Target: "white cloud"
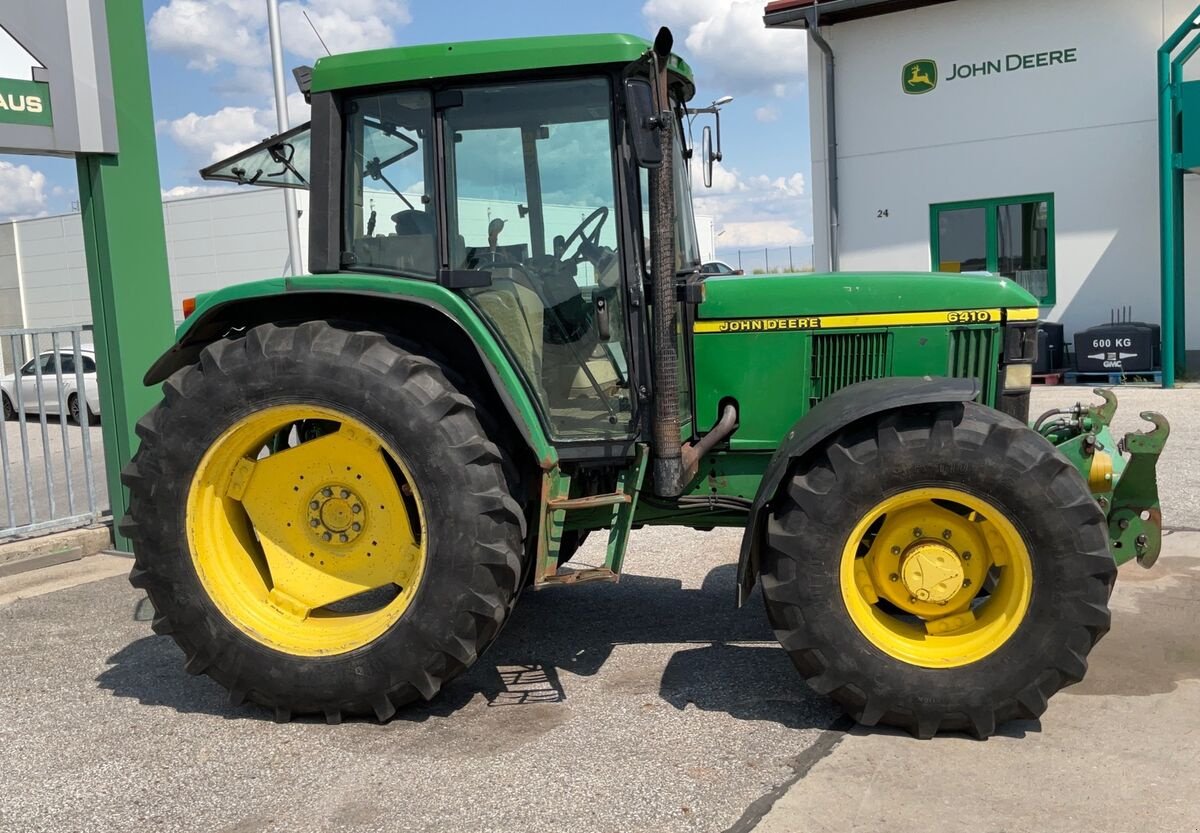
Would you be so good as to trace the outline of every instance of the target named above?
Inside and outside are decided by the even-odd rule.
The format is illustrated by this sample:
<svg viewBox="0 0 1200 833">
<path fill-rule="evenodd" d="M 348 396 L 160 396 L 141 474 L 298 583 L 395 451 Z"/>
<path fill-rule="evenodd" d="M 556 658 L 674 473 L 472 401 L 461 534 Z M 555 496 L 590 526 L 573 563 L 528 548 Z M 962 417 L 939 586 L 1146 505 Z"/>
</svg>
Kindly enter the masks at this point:
<svg viewBox="0 0 1200 833">
<path fill-rule="evenodd" d="M 720 239 L 720 248 L 770 248 L 808 245 L 813 241 L 803 227 L 811 212 L 804 173 L 796 172 L 786 176 L 771 177 L 764 175 L 744 177 L 735 169 L 727 169 L 719 164 L 714 165 L 712 189 L 703 188 L 698 159 L 693 163 L 694 200 L 696 213 L 713 217 Z"/>
<path fill-rule="evenodd" d="M 805 78 L 807 69 L 806 38 L 802 32 L 791 30 L 768 30 L 762 22 L 764 0 L 646 0 L 642 8 L 643 17 L 653 26 L 668 25 L 676 35 L 676 52 L 681 50 L 694 61 L 697 72 L 715 92 L 734 94 L 768 93 L 779 96 L 790 94 Z"/>
<path fill-rule="evenodd" d="M 9 220 L 46 214 L 46 175 L 25 165 L 18 165 L 0 160 L 0 219 Z"/>
<path fill-rule="evenodd" d="M 251 107 L 226 107 L 210 115 L 199 115 L 193 112 L 174 120 L 160 123 L 159 128 L 183 148 L 212 162 L 226 158 L 252 145 L 277 132 L 273 116 L 268 110 Z"/>
<path fill-rule="evenodd" d="M 161 193 L 164 200 L 173 200 L 207 196 L 212 196 L 234 192 L 238 187 L 234 185 L 178 185 L 168 189 L 162 189 Z"/>
<path fill-rule="evenodd" d="M 787 221 L 752 221 L 748 222 L 728 222 L 717 227 L 720 234 L 720 245 L 722 249 L 737 248 L 753 249 L 770 248 L 779 248 L 789 246 L 809 246 L 812 242 L 811 236 L 795 224 Z"/>
<path fill-rule="evenodd" d="M 269 50 L 265 4 L 260 0 L 171 0 L 152 15 L 148 28 L 149 43 L 157 50 L 174 53 L 184 58 L 189 68 L 211 72 L 224 64 L 239 68 L 260 68 L 269 65 Z M 303 14 L 307 13 L 331 51 L 338 53 L 390 46 L 395 42 L 395 28 L 411 21 L 407 0 L 285 0 L 280 7 L 280 25 L 285 50 L 304 59 L 314 60 L 325 51 Z"/>
<path fill-rule="evenodd" d="M 754 112 L 755 119 L 762 123 L 769 123 L 777 121 L 781 115 L 777 107 L 771 106 L 763 106 L 757 108 Z"/>
<path fill-rule="evenodd" d="M 158 127 L 159 133 L 164 133 L 195 157 L 206 162 L 216 162 L 231 156 L 278 133 L 276 114 L 273 106 L 261 108 L 246 106 L 229 106 L 208 115 L 200 115 L 193 112 L 177 119 L 160 121 Z M 290 122 L 295 127 L 309 120 L 309 107 L 300 93 L 292 93 L 287 100 Z"/>
</svg>

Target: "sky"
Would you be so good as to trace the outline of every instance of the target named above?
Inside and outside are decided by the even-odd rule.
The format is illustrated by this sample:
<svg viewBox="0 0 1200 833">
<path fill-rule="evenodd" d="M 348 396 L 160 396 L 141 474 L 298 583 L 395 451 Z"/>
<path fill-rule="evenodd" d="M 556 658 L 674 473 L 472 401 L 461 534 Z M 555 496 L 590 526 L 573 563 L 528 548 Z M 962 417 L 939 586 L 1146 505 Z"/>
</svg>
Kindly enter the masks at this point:
<svg viewBox="0 0 1200 833">
<path fill-rule="evenodd" d="M 799 30 L 769 31 L 762 25 L 763 0 L 608 0 L 599 4 L 567 0 L 281 0 L 281 18 L 286 68 L 312 63 L 325 52 L 305 17 L 306 13 L 331 51 L 344 52 L 388 46 L 507 37 L 595 32 L 626 32 L 651 38 L 661 24 L 672 28 L 676 49 L 696 70 L 698 91 L 693 104 L 700 107 L 723 95 L 735 96 L 721 117 L 723 162 L 715 171 L 713 188 L 705 189 L 699 175 L 695 177 L 696 212 L 714 217 L 720 256 L 733 261 L 738 250 L 811 245 L 812 223 L 805 34 Z M 264 0 L 145 0 L 162 190 L 167 197 L 202 194 L 213 188 L 199 180 L 198 169 L 276 133 Z M 77 209 L 78 193 L 73 162 L 47 158 L 0 156 L 0 220 L 65 213 Z M 307 108 L 289 76 L 289 109 L 293 125 L 308 120 Z"/>
</svg>

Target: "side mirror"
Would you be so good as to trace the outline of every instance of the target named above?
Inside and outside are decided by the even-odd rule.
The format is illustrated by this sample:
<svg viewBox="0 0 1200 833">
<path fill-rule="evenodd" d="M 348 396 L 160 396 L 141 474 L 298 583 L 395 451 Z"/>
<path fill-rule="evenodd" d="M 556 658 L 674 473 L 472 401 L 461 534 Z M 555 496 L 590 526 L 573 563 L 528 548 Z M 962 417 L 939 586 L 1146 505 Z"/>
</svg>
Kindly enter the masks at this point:
<svg viewBox="0 0 1200 833">
<path fill-rule="evenodd" d="M 636 164 L 643 168 L 655 168 L 661 166 L 664 158 L 661 143 L 661 134 L 655 123 L 658 115 L 654 106 L 653 88 L 648 80 L 639 78 L 630 78 L 625 81 L 625 101 Z"/>
<path fill-rule="evenodd" d="M 702 155 L 703 177 L 705 188 L 712 188 L 713 177 L 714 155 L 712 141 L 712 131 L 709 126 L 705 126 L 703 130 L 702 139 Z"/>
</svg>

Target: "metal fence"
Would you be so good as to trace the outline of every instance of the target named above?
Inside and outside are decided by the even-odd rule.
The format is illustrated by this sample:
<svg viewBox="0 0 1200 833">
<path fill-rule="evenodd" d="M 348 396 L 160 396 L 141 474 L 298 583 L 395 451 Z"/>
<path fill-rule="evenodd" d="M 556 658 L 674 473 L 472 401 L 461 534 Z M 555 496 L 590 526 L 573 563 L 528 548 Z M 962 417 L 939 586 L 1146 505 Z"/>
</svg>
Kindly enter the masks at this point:
<svg viewBox="0 0 1200 833">
<path fill-rule="evenodd" d="M 92 424 L 99 415 L 94 353 L 88 343 L 91 328 L 80 325 L 58 328 L 0 329 L 0 405 L 3 411 L 0 427 L 0 462 L 4 466 L 0 489 L 0 540 L 89 525 L 100 520 L 104 498 L 98 493 L 95 472 L 102 446 Z"/>
<path fill-rule="evenodd" d="M 770 274 L 804 272 L 813 271 L 813 248 L 810 244 L 801 246 L 724 250 L 718 250 L 718 257 L 735 268 L 742 269 L 745 274 Z"/>
</svg>

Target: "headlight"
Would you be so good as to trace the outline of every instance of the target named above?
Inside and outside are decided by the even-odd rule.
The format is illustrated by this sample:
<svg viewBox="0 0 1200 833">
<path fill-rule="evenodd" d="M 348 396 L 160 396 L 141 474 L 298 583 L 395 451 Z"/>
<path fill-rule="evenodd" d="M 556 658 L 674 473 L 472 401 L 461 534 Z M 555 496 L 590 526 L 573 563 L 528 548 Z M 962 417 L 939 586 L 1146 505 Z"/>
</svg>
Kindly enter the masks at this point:
<svg viewBox="0 0 1200 833">
<path fill-rule="evenodd" d="M 1032 383 L 1032 364 L 1026 363 L 1006 365 L 1004 369 L 1005 373 L 1004 392 L 1029 389 Z"/>
<path fill-rule="evenodd" d="M 1009 324 L 1005 329 L 1005 347 L 1003 359 L 1005 363 L 1018 363 L 1025 362 L 1032 363 L 1036 361 L 1038 342 L 1036 321 L 1028 324 Z"/>
</svg>

